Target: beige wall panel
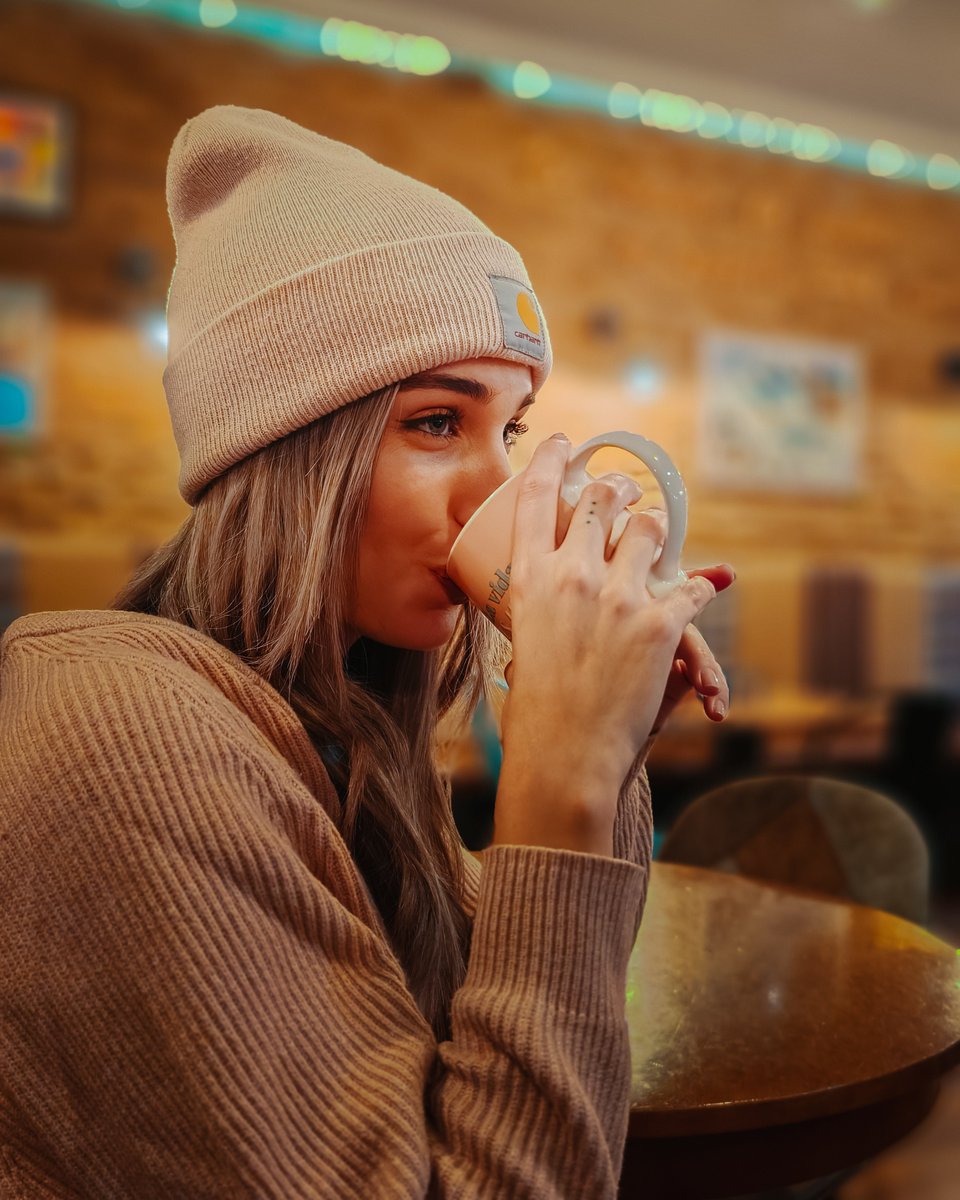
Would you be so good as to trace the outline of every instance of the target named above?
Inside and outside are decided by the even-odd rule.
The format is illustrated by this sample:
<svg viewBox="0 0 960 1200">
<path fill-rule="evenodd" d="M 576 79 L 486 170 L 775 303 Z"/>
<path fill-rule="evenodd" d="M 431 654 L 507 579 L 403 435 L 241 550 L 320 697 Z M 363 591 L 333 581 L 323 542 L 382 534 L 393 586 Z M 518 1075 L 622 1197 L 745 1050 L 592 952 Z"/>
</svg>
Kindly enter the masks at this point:
<svg viewBox="0 0 960 1200">
<path fill-rule="evenodd" d="M 751 561 L 740 569 L 735 586 L 738 590 L 738 636 L 737 659 L 749 690 L 788 689 L 798 688 L 802 680 L 801 662 L 802 644 L 802 563 L 784 558 L 770 562 Z"/>
<path fill-rule="evenodd" d="M 872 685 L 881 691 L 918 688 L 923 684 L 923 647 L 924 601 L 921 573 L 915 563 L 905 562 L 878 565 L 871 573 L 872 581 L 869 635 L 871 678 Z"/>
</svg>

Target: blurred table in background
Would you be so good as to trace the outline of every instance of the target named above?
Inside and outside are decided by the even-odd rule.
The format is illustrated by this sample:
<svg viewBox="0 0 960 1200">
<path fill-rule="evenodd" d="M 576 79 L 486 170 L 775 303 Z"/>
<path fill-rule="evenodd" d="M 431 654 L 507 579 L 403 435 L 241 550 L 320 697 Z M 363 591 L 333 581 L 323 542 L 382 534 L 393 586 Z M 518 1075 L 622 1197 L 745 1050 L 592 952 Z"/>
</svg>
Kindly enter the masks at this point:
<svg viewBox="0 0 960 1200">
<path fill-rule="evenodd" d="M 706 765 L 717 758 L 717 748 L 725 737 L 748 732 L 756 736 L 757 759 L 766 766 L 779 767 L 833 759 L 881 760 L 886 751 L 889 725 L 889 700 L 883 696 L 861 699 L 794 689 L 778 688 L 744 698 L 733 696 L 727 719 L 718 725 L 706 719 L 697 701 L 691 697 L 676 711 L 656 741 L 650 760 L 661 767 Z"/>
<path fill-rule="evenodd" d="M 924 929 L 893 915 L 836 899 L 692 867 L 654 863 L 646 910 L 628 970 L 627 1009 L 632 1065 L 631 1116 L 620 1193 L 622 1200 L 705 1200 L 794 1184 L 856 1166 L 903 1137 L 932 1110 L 943 1074 L 960 1061 L 960 958 L 953 948 Z"/>
</svg>

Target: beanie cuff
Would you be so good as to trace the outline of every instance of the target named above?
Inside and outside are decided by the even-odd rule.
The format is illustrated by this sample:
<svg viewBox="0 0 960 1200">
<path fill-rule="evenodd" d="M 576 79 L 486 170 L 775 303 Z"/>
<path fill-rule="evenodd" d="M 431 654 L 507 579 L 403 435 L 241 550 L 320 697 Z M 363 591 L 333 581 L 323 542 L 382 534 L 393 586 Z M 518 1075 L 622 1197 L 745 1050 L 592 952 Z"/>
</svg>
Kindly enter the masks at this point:
<svg viewBox="0 0 960 1200">
<path fill-rule="evenodd" d="M 464 359 L 492 356 L 531 367 L 535 392 L 550 372 L 551 352 L 546 327 L 519 255 L 509 244 L 489 233 L 460 232 L 379 245 L 329 261 L 260 292 L 203 330 L 169 363 L 163 377 L 181 462 L 180 493 L 192 505 L 209 482 L 254 452 L 346 404 L 418 372 Z M 523 337 L 530 350 L 522 350 L 506 328 L 493 281 L 512 280 L 535 304 L 537 328 Z M 390 288 L 370 288 L 369 280 L 390 280 Z"/>
</svg>

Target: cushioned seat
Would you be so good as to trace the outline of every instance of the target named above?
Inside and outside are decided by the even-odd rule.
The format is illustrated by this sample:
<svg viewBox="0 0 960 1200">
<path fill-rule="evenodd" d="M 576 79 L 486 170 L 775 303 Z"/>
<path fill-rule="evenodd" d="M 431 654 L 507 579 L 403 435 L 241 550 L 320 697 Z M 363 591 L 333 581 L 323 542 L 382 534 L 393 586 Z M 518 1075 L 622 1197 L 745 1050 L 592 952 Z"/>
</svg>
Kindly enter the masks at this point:
<svg viewBox="0 0 960 1200">
<path fill-rule="evenodd" d="M 862 786 L 826 777 L 795 775 L 770 775 L 731 782 L 698 797 L 680 813 L 662 841 L 659 860 L 701 866 L 801 887 L 851 899 L 922 924 L 927 921 L 930 883 L 929 853 L 923 835 L 911 816 L 889 796 Z"/>
</svg>

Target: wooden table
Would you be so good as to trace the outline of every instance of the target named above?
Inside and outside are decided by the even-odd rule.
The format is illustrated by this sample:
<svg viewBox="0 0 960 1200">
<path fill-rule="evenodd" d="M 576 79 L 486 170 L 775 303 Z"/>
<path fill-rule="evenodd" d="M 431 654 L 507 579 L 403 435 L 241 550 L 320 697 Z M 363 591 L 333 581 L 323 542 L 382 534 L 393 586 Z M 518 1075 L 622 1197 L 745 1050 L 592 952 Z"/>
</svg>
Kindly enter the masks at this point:
<svg viewBox="0 0 960 1200">
<path fill-rule="evenodd" d="M 932 1109 L 943 1073 L 960 1061 L 960 952 L 920 927 L 886 913 L 814 894 L 688 866 L 654 863 L 645 913 L 628 972 L 627 1012 L 632 1056 L 632 1104 L 620 1197 L 648 1200 L 711 1200 L 795 1183 L 832 1173 L 868 1159 L 907 1133 Z"/>
<path fill-rule="evenodd" d="M 889 698 L 877 695 L 860 700 L 792 688 L 776 688 L 748 697 L 733 695 L 728 716 L 721 726 L 706 721 L 697 702 L 690 697 L 679 707 L 658 737 L 653 751 L 656 763 L 668 767 L 696 762 L 703 767 L 713 760 L 718 739 L 735 732 L 754 731 L 762 738 L 762 761 L 773 767 L 788 766 L 814 758 L 819 760 L 880 759 L 886 751 L 889 722 Z"/>
</svg>

